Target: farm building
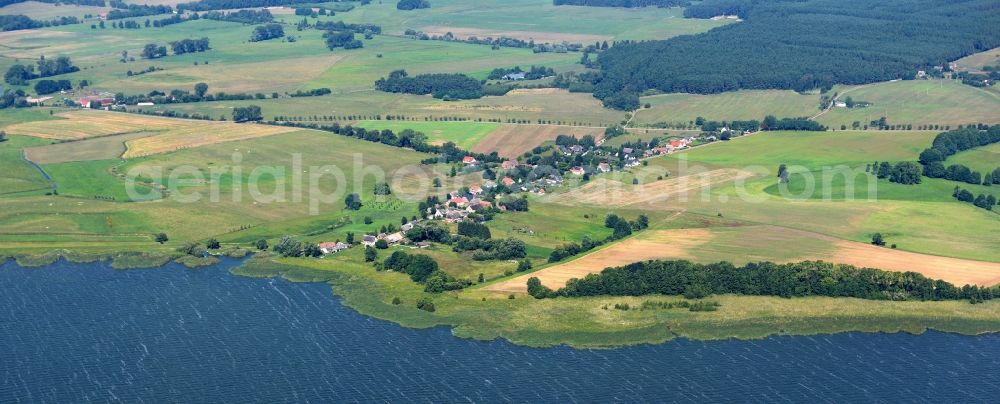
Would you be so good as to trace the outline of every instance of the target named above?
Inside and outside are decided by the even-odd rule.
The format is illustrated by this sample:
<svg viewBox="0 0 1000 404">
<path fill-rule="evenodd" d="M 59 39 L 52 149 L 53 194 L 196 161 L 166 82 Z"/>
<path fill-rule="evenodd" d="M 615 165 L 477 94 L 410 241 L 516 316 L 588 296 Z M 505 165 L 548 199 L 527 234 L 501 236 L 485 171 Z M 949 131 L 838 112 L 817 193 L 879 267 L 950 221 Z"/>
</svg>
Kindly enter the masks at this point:
<svg viewBox="0 0 1000 404">
<path fill-rule="evenodd" d="M 106 107 L 110 106 L 114 104 L 115 99 L 110 97 L 94 96 L 88 96 L 86 97 L 82 97 L 78 99 L 78 103 L 83 107 L 91 107 L 92 103 L 98 103 L 100 107 Z"/>
<path fill-rule="evenodd" d="M 333 254 L 349 248 L 348 244 L 341 242 L 325 242 L 318 245 L 321 251 L 325 254 Z"/>
</svg>

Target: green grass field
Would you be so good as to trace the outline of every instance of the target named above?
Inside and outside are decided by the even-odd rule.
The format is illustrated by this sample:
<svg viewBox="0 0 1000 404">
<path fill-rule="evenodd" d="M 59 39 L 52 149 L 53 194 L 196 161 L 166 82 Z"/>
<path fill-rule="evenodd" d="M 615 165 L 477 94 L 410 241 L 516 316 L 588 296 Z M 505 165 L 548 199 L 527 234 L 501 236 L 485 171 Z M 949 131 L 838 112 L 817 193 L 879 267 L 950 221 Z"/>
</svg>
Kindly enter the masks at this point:
<svg viewBox="0 0 1000 404">
<path fill-rule="evenodd" d="M 993 144 L 965 151 L 952 156 L 947 159 L 946 164 L 963 164 L 983 174 L 990 172 L 1000 167 L 1000 144 Z M 1000 193 L 1000 188 L 996 192 Z"/>
<path fill-rule="evenodd" d="M 357 126 L 367 129 L 391 130 L 397 133 L 405 129 L 410 129 L 424 133 L 430 142 L 435 143 L 453 142 L 463 149 L 469 150 L 492 132 L 499 128 L 501 124 L 484 122 L 419 122 L 397 121 L 360 121 Z"/>
<path fill-rule="evenodd" d="M 960 70 L 967 70 L 979 71 L 984 66 L 997 66 L 1000 62 L 1000 48 L 996 48 L 971 55 L 955 61 Z"/>
<path fill-rule="evenodd" d="M 863 126 L 885 115 L 889 124 L 932 125 L 949 125 L 953 127 L 973 123 L 987 123 L 991 124 L 1000 122 L 1000 94 L 962 84 L 958 81 L 950 80 L 914 80 L 880 83 L 855 89 L 845 93 L 844 97 L 849 96 L 858 101 L 867 101 L 873 103 L 870 107 L 853 109 L 835 108 L 817 120 L 823 124 L 836 128 L 845 125 L 850 128 L 856 120 Z"/>
<path fill-rule="evenodd" d="M 367 6 L 356 7 L 353 11 L 336 15 L 348 22 L 379 22 L 388 33 L 401 33 L 408 28 L 427 31 L 432 27 L 444 27 L 456 32 L 461 28 L 483 30 L 497 37 L 500 32 L 513 37 L 519 33 L 534 33 L 535 37 L 540 37 L 540 33 L 565 35 L 557 37 L 572 42 L 580 42 L 593 36 L 608 39 L 661 39 L 679 35 L 696 33 L 729 23 L 725 21 L 695 20 L 682 19 L 681 8 L 660 9 L 648 8 L 635 9 L 564 6 L 555 7 L 549 0 L 478 1 L 474 3 L 458 0 L 437 0 L 430 9 L 400 12 L 395 9 L 394 2 L 374 2 Z"/>
<path fill-rule="evenodd" d="M 37 20 L 50 20 L 62 17 L 68 17 L 72 16 L 82 20 L 86 14 L 93 15 L 92 20 L 96 20 L 97 14 L 111 10 L 111 7 L 82 6 L 67 4 L 61 4 L 57 5 L 53 4 L 34 1 L 27 1 L 20 3 L 10 4 L 0 8 L 0 15 L 24 15 Z"/>
<path fill-rule="evenodd" d="M 49 143 L 41 139 L 18 136 L 11 136 L 6 142 L 0 142 L 0 191 L 0 195 L 5 195 L 25 193 L 37 193 L 51 191 L 51 185 L 36 168 L 22 159 L 22 148 Z"/>
<path fill-rule="evenodd" d="M 121 160 L 96 160 L 90 161 L 70 162 L 44 165 L 43 169 L 53 178 L 61 195 L 92 199 L 110 199 L 116 201 L 133 201 L 128 194 L 123 181 L 113 175 L 108 171 L 114 166 L 120 164 Z M 160 199 L 160 192 L 145 186 L 137 185 L 136 190 L 143 197 L 135 201 Z"/>
</svg>

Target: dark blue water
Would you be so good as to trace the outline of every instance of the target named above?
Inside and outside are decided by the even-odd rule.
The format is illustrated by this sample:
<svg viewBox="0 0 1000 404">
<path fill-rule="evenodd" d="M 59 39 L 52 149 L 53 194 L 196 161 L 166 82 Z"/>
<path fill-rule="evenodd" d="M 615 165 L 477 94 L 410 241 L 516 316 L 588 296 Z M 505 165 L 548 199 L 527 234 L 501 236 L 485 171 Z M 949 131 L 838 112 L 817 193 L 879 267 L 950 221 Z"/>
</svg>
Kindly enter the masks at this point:
<svg viewBox="0 0 1000 404">
<path fill-rule="evenodd" d="M 453 337 L 447 329 L 413 330 L 365 317 L 340 305 L 328 286 L 232 276 L 227 271 L 235 261 L 191 271 L 174 265 L 154 270 L 115 271 L 103 265 L 58 263 L 42 269 L 22 269 L 9 262 L 0 267 L 0 403 L 33 402 L 370 402 L 374 401 L 461 402 L 536 401 L 559 402 L 661 401 L 875 402 L 997 402 L 1000 398 L 1000 335 L 972 337 L 932 332 L 922 336 L 855 333 L 812 337 L 780 337 L 757 341 L 696 342 L 681 340 L 659 345 L 608 350 L 538 349 L 518 347 L 502 341 L 478 342 Z"/>
</svg>

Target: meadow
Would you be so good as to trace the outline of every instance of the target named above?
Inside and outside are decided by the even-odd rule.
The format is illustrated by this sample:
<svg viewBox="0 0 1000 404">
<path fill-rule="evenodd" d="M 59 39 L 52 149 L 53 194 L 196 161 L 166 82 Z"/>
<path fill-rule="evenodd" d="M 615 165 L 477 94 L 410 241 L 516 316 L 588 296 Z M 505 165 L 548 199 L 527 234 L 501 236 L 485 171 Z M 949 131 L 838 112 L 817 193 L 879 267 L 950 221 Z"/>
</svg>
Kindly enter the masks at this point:
<svg viewBox="0 0 1000 404">
<path fill-rule="evenodd" d="M 885 115 L 889 124 L 920 125 L 949 125 L 953 127 L 975 123 L 983 123 L 992 124 L 1000 122 L 1000 94 L 994 92 L 965 85 L 959 81 L 936 79 L 887 82 L 857 88 L 844 93 L 844 97 L 849 96 L 856 101 L 866 101 L 872 103 L 871 107 L 850 109 L 844 108 L 835 108 L 817 119 L 821 123 L 830 127 L 839 129 L 842 124 L 851 129 L 854 121 L 858 121 L 862 126 Z"/>
<path fill-rule="evenodd" d="M 1000 62 L 1000 48 L 995 48 L 993 49 L 970 55 L 955 61 L 961 71 L 962 70 L 981 71 L 982 67 L 987 66 L 997 66 Z"/>
<path fill-rule="evenodd" d="M 112 9 L 109 7 L 85 6 L 66 4 L 61 4 L 57 5 L 53 4 L 34 1 L 25 1 L 25 2 L 6 5 L 0 8 L 0 15 L 25 15 L 33 19 L 40 20 L 51 20 L 56 18 L 73 16 L 83 20 L 85 15 L 89 14 L 96 17 L 99 13 L 105 13 Z"/>
<path fill-rule="evenodd" d="M 22 149 L 47 143 L 43 140 L 35 138 L 17 136 L 13 136 L 4 142 L 0 142 L 0 191 L 0 195 L 15 194 L 29 192 L 44 192 L 51 191 L 51 185 L 37 169 L 22 159 Z"/>
<path fill-rule="evenodd" d="M 415 10 L 403 13 L 396 11 L 394 2 L 375 2 L 338 15 L 348 22 L 379 22 L 388 33 L 400 34 L 408 28 L 430 32 L 444 31 L 465 32 L 482 37 L 492 33 L 495 38 L 499 34 L 526 40 L 532 38 L 558 39 L 573 42 L 600 38 L 607 40 L 638 39 L 663 39 L 679 35 L 699 33 L 730 22 L 724 21 L 682 19 L 682 9 L 676 8 L 659 9 L 649 8 L 633 9 L 566 6 L 553 6 L 551 1 L 543 0 L 484 1 L 472 3 L 459 0 L 438 0 L 429 9 Z"/>
</svg>

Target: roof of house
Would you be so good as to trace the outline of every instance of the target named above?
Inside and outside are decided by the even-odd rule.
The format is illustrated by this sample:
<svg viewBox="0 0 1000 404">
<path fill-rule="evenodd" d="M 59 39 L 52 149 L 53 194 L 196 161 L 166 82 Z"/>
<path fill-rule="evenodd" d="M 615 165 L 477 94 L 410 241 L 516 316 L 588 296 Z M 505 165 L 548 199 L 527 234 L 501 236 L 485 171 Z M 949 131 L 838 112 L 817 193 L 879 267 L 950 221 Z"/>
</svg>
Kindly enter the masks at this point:
<svg viewBox="0 0 1000 404">
<path fill-rule="evenodd" d="M 501 167 L 505 169 L 515 168 L 518 166 L 518 162 L 513 160 L 508 160 L 501 163 Z"/>
<path fill-rule="evenodd" d="M 366 235 L 361 239 L 365 242 L 374 242 L 378 239 L 374 236 L 370 235 Z"/>
<path fill-rule="evenodd" d="M 463 163 L 472 163 L 476 161 L 476 159 L 472 156 L 465 156 L 463 159 Z"/>
</svg>

